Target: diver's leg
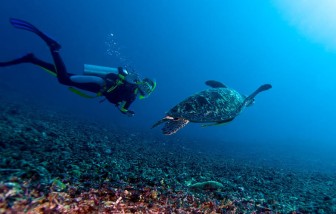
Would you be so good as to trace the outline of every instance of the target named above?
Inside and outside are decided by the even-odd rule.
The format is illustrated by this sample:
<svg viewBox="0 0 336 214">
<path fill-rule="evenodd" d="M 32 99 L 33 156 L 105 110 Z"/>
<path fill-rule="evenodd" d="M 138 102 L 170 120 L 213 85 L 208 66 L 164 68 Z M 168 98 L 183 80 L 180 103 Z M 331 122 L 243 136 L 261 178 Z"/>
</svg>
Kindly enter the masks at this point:
<svg viewBox="0 0 336 214">
<path fill-rule="evenodd" d="M 42 39 L 49 47 L 52 53 L 54 60 L 57 65 L 53 66 L 54 65 L 44 63 L 43 61 L 38 60 L 33 62 L 36 62 L 33 64 L 36 64 L 55 73 L 57 73 L 57 77 L 58 77 L 60 82 L 66 84 L 67 80 L 66 77 L 69 77 L 69 74 L 67 74 L 64 64 L 57 51 L 60 50 L 61 46 L 57 41 L 48 36 L 33 25 L 26 21 L 12 18 L 11 17 L 10 22 L 16 28 L 32 32 L 34 33 Z"/>
<path fill-rule="evenodd" d="M 75 74 L 68 73 L 65 65 L 58 51 L 60 50 L 61 46 L 59 43 L 47 35 L 31 24 L 23 20 L 15 19 L 11 18 L 10 22 L 14 27 L 32 32 L 39 36 L 49 47 L 54 61 L 54 66 L 50 64 L 48 68 L 54 67 L 53 70 L 56 74 L 59 82 L 62 84 L 70 86 L 74 86 L 84 90 L 95 92 L 100 92 L 102 85 L 102 81 L 84 82 L 86 83 L 80 82 L 82 81 L 76 82 L 75 79 L 71 78 Z M 41 66 L 43 61 L 35 61 L 35 63 Z M 47 66 L 46 64 L 43 65 Z"/>
<path fill-rule="evenodd" d="M 95 93 L 97 93 L 101 91 L 105 84 L 105 81 L 101 78 L 96 76 L 78 75 L 68 73 L 65 65 L 60 55 L 58 50 L 54 50 L 50 48 L 54 63 L 57 74 L 58 81 L 63 84 L 70 86 L 73 86 L 77 88 Z"/>
<path fill-rule="evenodd" d="M 29 53 L 21 57 L 10 61 L 4 62 L 0 62 L 0 67 L 3 67 L 15 65 L 23 63 L 31 63 L 39 66 L 51 73 L 56 74 L 56 71 L 54 65 L 46 62 L 35 57 L 36 56 L 32 53 Z"/>
<path fill-rule="evenodd" d="M 57 75 L 58 81 L 63 84 L 67 85 L 71 85 L 72 80 L 71 82 L 70 76 L 73 75 L 68 73 L 65 65 L 58 51 L 57 50 L 53 50 L 51 46 L 50 48 L 51 54 L 53 59 L 55 68 Z"/>
<path fill-rule="evenodd" d="M 9 61 L 4 62 L 0 62 L 0 67 L 3 67 L 15 65 L 23 63 L 29 63 L 31 58 L 34 56 L 32 55 L 34 54 L 31 53 L 27 54 L 19 58 L 14 59 Z"/>
<path fill-rule="evenodd" d="M 33 56 L 30 60 L 29 62 L 42 68 L 46 70 L 52 74 L 56 76 L 57 75 L 55 67 L 53 64 L 46 62 L 37 58 L 33 55 Z"/>
<path fill-rule="evenodd" d="M 32 63 L 40 66 L 44 68 L 52 71 L 57 74 L 58 79 L 60 83 L 68 85 L 71 84 L 71 80 L 68 78 L 73 74 L 68 74 L 66 68 L 60 55 L 58 51 L 60 50 L 61 46 L 57 41 L 48 36 L 37 28 L 31 24 L 23 20 L 15 19 L 11 18 L 10 22 L 14 27 L 32 32 L 39 36 L 48 46 L 49 47 L 54 61 L 54 65 L 47 63 L 44 62 L 35 58 L 34 59 Z"/>
</svg>

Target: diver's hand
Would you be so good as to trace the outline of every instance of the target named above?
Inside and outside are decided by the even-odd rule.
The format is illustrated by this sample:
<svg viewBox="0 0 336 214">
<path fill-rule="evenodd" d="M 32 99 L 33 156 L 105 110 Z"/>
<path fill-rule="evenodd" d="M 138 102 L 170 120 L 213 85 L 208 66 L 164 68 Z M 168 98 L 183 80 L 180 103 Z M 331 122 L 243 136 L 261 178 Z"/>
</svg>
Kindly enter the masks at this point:
<svg viewBox="0 0 336 214">
<path fill-rule="evenodd" d="M 136 114 L 134 113 L 136 112 L 129 110 L 126 112 L 125 113 L 126 115 L 130 117 L 132 117 Z"/>
</svg>

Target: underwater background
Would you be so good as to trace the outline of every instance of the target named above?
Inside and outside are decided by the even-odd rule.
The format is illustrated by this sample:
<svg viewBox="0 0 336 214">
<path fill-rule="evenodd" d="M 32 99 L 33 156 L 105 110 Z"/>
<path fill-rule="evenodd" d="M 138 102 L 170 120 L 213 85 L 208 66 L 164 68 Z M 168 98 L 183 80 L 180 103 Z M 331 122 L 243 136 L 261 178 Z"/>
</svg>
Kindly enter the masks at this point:
<svg viewBox="0 0 336 214">
<path fill-rule="evenodd" d="M 336 6 L 333 1 L 295 1 L 285 0 L 261 1 L 186 0 L 110 1 L 63 1 L 13 0 L 1 2 L 0 25 L 0 61 L 9 60 L 30 52 L 47 61 L 52 61 L 48 48 L 36 35 L 12 28 L 8 20 L 13 17 L 26 20 L 53 37 L 62 45 L 61 54 L 69 72 L 81 74 L 85 63 L 112 67 L 125 66 L 132 68 L 143 77 L 156 78 L 157 88 L 148 99 L 136 100 L 130 108 L 137 114 L 131 118 L 124 116 L 109 102 L 98 103 L 100 99 L 86 99 L 70 92 L 53 77 L 36 66 L 25 64 L 0 69 L 0 87 L 3 110 L 6 102 L 17 103 L 24 106 L 37 106 L 29 119 L 34 120 L 34 115 L 38 116 L 39 112 L 50 111 L 76 116 L 80 120 L 96 123 L 100 127 L 112 127 L 115 132 L 141 133 L 141 140 L 156 138 L 155 146 L 164 146 L 169 154 L 169 144 L 185 148 L 201 157 L 209 152 L 231 160 L 236 160 L 255 166 L 266 166 L 281 170 L 288 170 L 334 176 L 336 168 L 335 102 L 336 84 L 336 16 L 332 14 Z M 247 96 L 261 85 L 267 83 L 272 84 L 273 88 L 257 96 L 255 104 L 245 110 L 229 124 L 202 128 L 199 124 L 191 123 L 173 136 L 163 136 L 159 128 L 151 129 L 152 124 L 162 118 L 169 109 L 188 96 L 207 88 L 205 80 L 217 80 Z M 329 208 L 336 205 L 336 194 L 323 201 Z M 329 190 L 335 187 L 335 180 L 330 180 Z M 78 133 L 87 131 L 78 129 Z M 328 213 L 336 212 L 335 208 Z"/>
</svg>

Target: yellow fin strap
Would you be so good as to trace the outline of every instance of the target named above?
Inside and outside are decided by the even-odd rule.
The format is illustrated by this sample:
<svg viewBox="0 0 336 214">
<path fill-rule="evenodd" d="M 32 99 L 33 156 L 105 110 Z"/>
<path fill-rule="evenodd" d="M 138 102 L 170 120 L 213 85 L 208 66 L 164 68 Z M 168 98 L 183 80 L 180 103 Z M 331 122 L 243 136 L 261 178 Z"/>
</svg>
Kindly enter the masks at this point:
<svg viewBox="0 0 336 214">
<path fill-rule="evenodd" d="M 69 90 L 74 93 L 85 98 L 96 98 L 100 96 L 101 96 L 101 92 L 99 92 L 95 95 L 97 96 L 92 96 L 84 93 L 72 87 L 68 87 Z"/>
<path fill-rule="evenodd" d="M 55 77 L 57 77 L 57 74 L 54 72 L 45 68 L 40 66 L 40 67 L 48 73 Z"/>
</svg>

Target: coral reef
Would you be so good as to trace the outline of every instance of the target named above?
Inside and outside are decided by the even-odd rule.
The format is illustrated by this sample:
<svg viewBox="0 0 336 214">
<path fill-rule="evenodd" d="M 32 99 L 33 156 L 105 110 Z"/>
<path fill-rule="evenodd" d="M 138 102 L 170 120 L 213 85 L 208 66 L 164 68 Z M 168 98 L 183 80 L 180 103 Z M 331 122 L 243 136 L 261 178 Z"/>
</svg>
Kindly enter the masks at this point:
<svg viewBox="0 0 336 214">
<path fill-rule="evenodd" d="M 0 213 L 159 213 L 318 213 L 336 213 L 336 178 L 335 174 L 307 173 L 273 167 L 257 166 L 249 163 L 207 153 L 199 153 L 193 150 L 192 143 L 182 142 L 177 138 L 167 138 L 137 131 L 107 127 L 69 115 L 44 110 L 34 106 L 18 104 L 1 100 L 0 113 Z"/>
<path fill-rule="evenodd" d="M 224 187 L 221 183 L 214 181 L 207 181 L 205 182 L 198 182 L 193 184 L 189 186 L 191 188 L 189 189 L 196 190 L 212 190 L 210 191 L 218 190 L 222 188 L 224 188 Z"/>
</svg>

